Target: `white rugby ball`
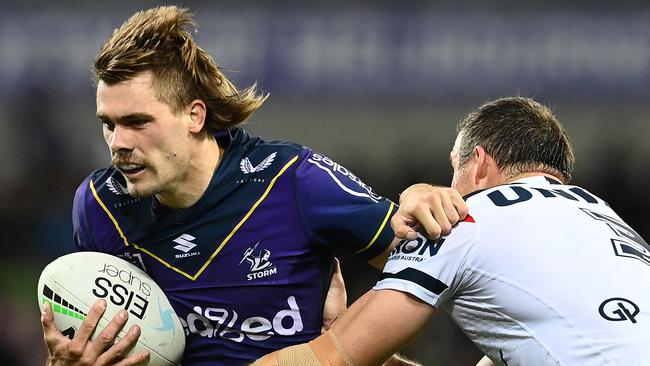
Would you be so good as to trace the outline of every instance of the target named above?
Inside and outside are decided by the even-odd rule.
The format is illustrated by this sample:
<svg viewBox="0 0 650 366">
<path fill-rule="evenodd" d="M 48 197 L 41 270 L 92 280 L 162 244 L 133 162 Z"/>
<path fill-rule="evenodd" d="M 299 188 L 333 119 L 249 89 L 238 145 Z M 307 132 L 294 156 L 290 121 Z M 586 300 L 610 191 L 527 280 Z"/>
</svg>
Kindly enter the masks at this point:
<svg viewBox="0 0 650 366">
<path fill-rule="evenodd" d="M 185 343 L 184 331 L 180 322 L 163 291 L 146 273 L 136 266 L 120 258 L 103 253 L 93 252 L 78 252 L 60 257 L 46 266 L 40 277 L 38 285 L 38 300 L 41 312 L 45 303 L 50 303 L 54 313 L 55 325 L 69 338 L 73 337 L 93 304 L 100 299 L 106 299 L 107 308 L 102 317 L 93 336 L 93 340 L 120 309 L 127 309 L 129 319 L 117 337 L 121 339 L 133 324 L 140 325 L 141 333 L 137 343 L 129 353 L 133 354 L 147 349 L 150 353 L 148 365 L 175 365 L 179 363 L 183 354 Z"/>
</svg>

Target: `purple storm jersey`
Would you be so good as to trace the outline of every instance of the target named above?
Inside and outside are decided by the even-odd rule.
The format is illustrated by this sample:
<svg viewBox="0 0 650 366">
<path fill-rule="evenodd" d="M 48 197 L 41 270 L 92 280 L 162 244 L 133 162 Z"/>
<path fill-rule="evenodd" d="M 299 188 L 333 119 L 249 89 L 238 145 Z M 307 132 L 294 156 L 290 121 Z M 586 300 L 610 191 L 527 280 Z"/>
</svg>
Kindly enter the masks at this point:
<svg viewBox="0 0 650 366">
<path fill-rule="evenodd" d="M 251 137 L 241 129 L 235 128 L 216 137 L 221 145 L 228 148 L 204 195 L 190 208 L 172 210 L 161 206 L 155 198 L 133 198 L 128 194 L 123 176 L 112 167 L 95 171 L 81 184 L 75 195 L 73 212 L 74 240 L 80 250 L 99 251 L 122 257 L 142 267 L 165 291 L 185 330 L 186 348 L 182 365 L 244 365 L 271 351 L 311 340 L 320 334 L 323 306 L 332 269 L 333 249 L 341 249 L 369 259 L 381 254 L 390 244 L 394 236 L 388 222 L 396 207 L 392 202 L 378 195 L 348 170 L 326 157 L 297 144 Z"/>
</svg>

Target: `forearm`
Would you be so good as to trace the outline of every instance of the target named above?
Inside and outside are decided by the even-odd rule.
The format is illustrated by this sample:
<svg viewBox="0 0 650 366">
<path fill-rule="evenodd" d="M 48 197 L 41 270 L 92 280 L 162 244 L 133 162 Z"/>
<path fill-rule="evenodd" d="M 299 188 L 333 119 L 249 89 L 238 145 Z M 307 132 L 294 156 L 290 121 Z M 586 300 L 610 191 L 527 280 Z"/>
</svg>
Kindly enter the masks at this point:
<svg viewBox="0 0 650 366">
<path fill-rule="evenodd" d="M 391 358 L 386 361 L 382 366 L 422 366 L 422 364 L 416 362 L 411 360 L 406 359 L 404 356 L 398 354 L 394 354 Z"/>
<path fill-rule="evenodd" d="M 359 302 L 355 302 L 334 324 L 332 329 L 356 366 L 378 365 L 389 359 L 404 346 L 409 343 L 422 328 L 430 317 L 435 312 L 434 308 L 398 291 L 386 290 L 371 291 Z"/>
<path fill-rule="evenodd" d="M 301 365 L 371 366 L 385 363 L 386 366 L 417 366 L 419 365 L 394 354 L 411 340 L 419 332 L 431 315 L 435 314 L 435 309 L 401 292 L 389 290 L 371 291 L 356 302 L 335 322 L 330 330 L 308 344 L 293 346 L 265 356 L 254 363 L 255 366 Z"/>
</svg>

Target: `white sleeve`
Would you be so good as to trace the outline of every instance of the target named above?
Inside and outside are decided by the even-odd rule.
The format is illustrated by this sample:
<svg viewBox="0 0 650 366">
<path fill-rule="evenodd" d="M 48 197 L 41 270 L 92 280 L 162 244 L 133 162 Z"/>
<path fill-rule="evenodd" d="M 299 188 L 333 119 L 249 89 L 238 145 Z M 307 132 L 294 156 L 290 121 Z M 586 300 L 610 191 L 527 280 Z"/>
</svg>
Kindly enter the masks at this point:
<svg viewBox="0 0 650 366">
<path fill-rule="evenodd" d="M 447 236 L 435 241 L 426 238 L 418 234 L 418 238 L 412 241 L 402 240 L 390 254 L 380 279 L 374 288 L 375 290 L 386 289 L 396 290 L 408 293 L 437 308 L 454 294 L 460 284 L 459 277 L 465 265 L 466 259 L 475 239 L 477 230 L 475 222 L 462 222 Z"/>
</svg>

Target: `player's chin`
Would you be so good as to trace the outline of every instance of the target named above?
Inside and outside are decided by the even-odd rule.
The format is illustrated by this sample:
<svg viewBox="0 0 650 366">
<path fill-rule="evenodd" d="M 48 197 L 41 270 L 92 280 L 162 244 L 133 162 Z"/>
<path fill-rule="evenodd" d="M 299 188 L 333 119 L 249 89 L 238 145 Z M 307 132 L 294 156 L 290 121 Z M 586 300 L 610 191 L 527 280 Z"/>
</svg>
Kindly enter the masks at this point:
<svg viewBox="0 0 650 366">
<path fill-rule="evenodd" d="M 158 190 L 155 184 L 148 184 L 145 182 L 140 182 L 132 183 L 128 182 L 127 185 L 127 189 L 131 197 L 136 198 L 152 197 Z"/>
</svg>

